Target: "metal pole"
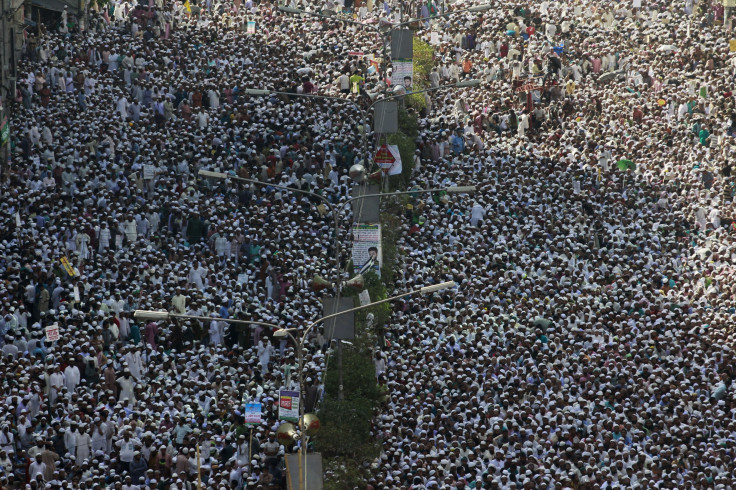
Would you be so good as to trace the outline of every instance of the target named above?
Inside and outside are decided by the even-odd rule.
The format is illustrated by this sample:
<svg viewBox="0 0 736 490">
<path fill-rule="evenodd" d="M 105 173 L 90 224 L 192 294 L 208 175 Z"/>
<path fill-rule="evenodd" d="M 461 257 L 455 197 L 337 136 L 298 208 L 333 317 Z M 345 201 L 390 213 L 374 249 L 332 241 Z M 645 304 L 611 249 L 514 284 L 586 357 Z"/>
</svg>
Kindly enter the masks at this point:
<svg viewBox="0 0 736 490">
<path fill-rule="evenodd" d="M 198 440 L 196 448 L 197 466 L 197 490 L 201 490 L 202 486 L 201 477 L 201 468 L 200 451 L 200 447 L 199 440 Z"/>
<path fill-rule="evenodd" d="M 367 135 L 367 109 L 360 109 L 362 116 L 362 140 L 363 152 L 364 166 L 367 170 L 368 166 L 368 161 L 367 161 L 369 157 Z"/>
<path fill-rule="evenodd" d="M 248 474 L 250 475 L 252 472 L 252 466 L 251 462 L 252 454 L 252 445 L 253 431 L 253 427 L 251 427 L 250 430 L 249 442 L 248 463 Z"/>
<path fill-rule="evenodd" d="M 238 324 L 253 324 L 271 327 L 272 328 L 277 329 L 281 328 L 280 326 L 272 323 L 247 320 L 242 320 L 230 318 L 221 318 L 217 321 L 223 321 Z M 201 316 L 161 312 L 151 312 L 154 313 L 166 313 L 168 317 L 175 318 L 190 319 L 206 321 L 211 321 L 212 317 Z M 147 310 L 134 310 L 134 319 L 151 320 L 157 320 L 146 317 Z M 161 320 L 165 320 L 169 318 L 161 318 Z"/>
<path fill-rule="evenodd" d="M 8 29 L 6 17 L 6 11 L 5 0 L 0 0 L 0 32 L 2 36 L 1 42 L 2 44 L 2 64 L 0 67 L 0 106 L 2 106 L 4 116 L 8 118 L 7 124 L 10 125 L 9 118 L 11 98 L 6 95 L 8 92 L 6 85 L 8 83 L 7 76 L 7 67 L 9 62 L 8 35 Z M 1 162 L 0 160 L 0 182 L 5 178 L 5 169 L 7 164 L 9 147 L 10 142 L 8 139 L 7 146 L 2 144 L 2 150 L 0 153 Z"/>
<path fill-rule="evenodd" d="M 298 375 L 300 389 L 299 402 L 299 412 L 301 425 L 300 430 L 300 443 L 299 472 L 300 482 L 299 486 L 301 490 L 306 490 L 306 481 L 302 479 L 304 471 L 304 467 L 306 462 L 306 434 L 303 425 L 305 410 L 305 400 L 306 402 L 305 392 L 303 370 L 304 359 L 303 358 L 303 346 L 304 338 L 295 346 L 297 347 L 299 371 Z M 296 340 L 292 335 L 292 339 Z"/>
<path fill-rule="evenodd" d="M 343 401 L 344 397 L 343 388 L 343 382 L 342 349 L 342 342 L 339 338 L 337 341 L 338 367 L 339 378 L 338 381 L 338 401 Z"/>
</svg>

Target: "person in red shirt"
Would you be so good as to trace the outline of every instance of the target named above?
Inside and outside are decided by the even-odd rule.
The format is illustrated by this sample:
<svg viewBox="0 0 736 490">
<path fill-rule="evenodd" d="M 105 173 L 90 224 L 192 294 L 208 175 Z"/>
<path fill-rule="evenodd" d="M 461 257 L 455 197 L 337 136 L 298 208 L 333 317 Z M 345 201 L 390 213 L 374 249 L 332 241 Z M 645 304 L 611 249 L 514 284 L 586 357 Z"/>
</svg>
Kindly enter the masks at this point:
<svg viewBox="0 0 736 490">
<path fill-rule="evenodd" d="M 315 87 L 314 86 L 309 79 L 309 78 L 305 77 L 303 80 L 303 86 L 302 86 L 304 95 L 305 94 L 310 94 L 314 92 L 315 91 Z"/>
</svg>

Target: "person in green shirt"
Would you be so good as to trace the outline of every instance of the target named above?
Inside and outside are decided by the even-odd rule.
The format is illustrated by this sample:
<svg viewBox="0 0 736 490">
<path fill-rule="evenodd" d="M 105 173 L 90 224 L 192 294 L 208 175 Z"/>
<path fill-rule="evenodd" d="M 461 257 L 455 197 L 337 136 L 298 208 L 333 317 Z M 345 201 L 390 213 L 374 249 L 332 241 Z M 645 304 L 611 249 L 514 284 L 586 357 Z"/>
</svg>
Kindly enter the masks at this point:
<svg viewBox="0 0 736 490">
<path fill-rule="evenodd" d="M 698 136 L 701 145 L 708 147 L 710 142 L 710 133 L 707 129 L 703 127 L 699 132 Z"/>
<path fill-rule="evenodd" d="M 351 92 L 355 94 L 360 94 L 361 83 L 365 80 L 360 74 L 360 73 L 357 69 L 350 78 L 350 82 Z"/>
</svg>

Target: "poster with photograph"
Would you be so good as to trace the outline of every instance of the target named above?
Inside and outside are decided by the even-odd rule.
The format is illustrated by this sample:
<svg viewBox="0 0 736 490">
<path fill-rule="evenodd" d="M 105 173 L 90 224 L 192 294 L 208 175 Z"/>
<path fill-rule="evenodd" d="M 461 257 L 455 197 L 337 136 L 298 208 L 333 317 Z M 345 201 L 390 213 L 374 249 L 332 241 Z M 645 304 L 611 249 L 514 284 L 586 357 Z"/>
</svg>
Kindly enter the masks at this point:
<svg viewBox="0 0 736 490">
<path fill-rule="evenodd" d="M 406 89 L 407 93 L 411 91 L 413 84 L 413 61 L 410 59 L 397 59 L 391 61 L 392 69 L 391 83 L 393 87 L 402 86 Z"/>
<path fill-rule="evenodd" d="M 352 258 L 354 266 L 354 273 L 359 274 L 364 274 L 371 270 L 380 276 L 380 266 L 382 262 L 381 231 L 381 225 L 378 223 L 362 223 L 353 225 L 353 243 Z"/>
</svg>

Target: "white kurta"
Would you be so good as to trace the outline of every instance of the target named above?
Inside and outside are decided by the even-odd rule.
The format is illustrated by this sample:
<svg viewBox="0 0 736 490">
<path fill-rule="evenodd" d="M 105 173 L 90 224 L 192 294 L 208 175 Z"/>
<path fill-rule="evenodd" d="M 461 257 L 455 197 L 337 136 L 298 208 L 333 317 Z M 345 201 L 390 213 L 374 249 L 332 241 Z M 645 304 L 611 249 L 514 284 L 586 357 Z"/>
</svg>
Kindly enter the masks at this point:
<svg viewBox="0 0 736 490">
<path fill-rule="evenodd" d="M 76 388 L 80 383 L 81 379 L 80 371 L 76 365 L 70 365 L 65 369 L 64 374 L 64 383 L 66 387 L 69 392 L 74 392 Z"/>
</svg>

